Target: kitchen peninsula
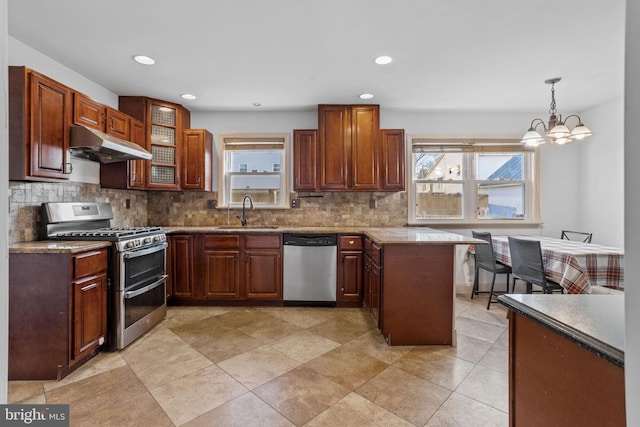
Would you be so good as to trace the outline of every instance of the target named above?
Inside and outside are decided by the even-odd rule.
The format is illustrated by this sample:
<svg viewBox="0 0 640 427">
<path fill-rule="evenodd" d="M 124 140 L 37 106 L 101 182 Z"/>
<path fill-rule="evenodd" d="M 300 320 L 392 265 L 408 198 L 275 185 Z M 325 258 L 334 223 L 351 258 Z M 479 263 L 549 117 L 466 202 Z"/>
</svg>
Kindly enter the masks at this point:
<svg viewBox="0 0 640 427">
<path fill-rule="evenodd" d="M 352 275 L 354 281 L 361 284 L 354 287 L 358 306 L 368 307 L 378 327 L 389 345 L 455 345 L 456 339 L 454 320 L 454 262 L 456 245 L 480 243 L 474 238 L 424 227 L 277 227 L 171 226 L 164 228 L 170 242 L 168 268 L 175 296 L 176 289 L 180 290 L 179 295 L 191 295 L 177 299 L 179 303 L 212 304 L 222 302 L 214 297 L 210 298 L 214 273 L 211 266 L 223 264 L 222 256 L 228 260 L 226 277 L 243 277 L 247 279 L 243 286 L 216 285 L 217 294 L 226 298 L 222 303 L 236 302 L 244 297 L 244 304 L 250 303 L 256 291 L 251 289 L 251 272 L 240 274 L 232 263 L 239 259 L 249 260 L 251 255 L 240 256 L 245 241 L 258 242 L 260 236 L 277 236 L 281 240 L 282 233 L 305 233 L 310 234 L 335 233 L 351 242 L 357 241 L 350 252 L 356 257 L 364 255 L 364 262 L 353 263 L 361 268 Z M 282 274 L 269 271 L 268 275 L 281 282 L 268 292 L 260 291 L 274 304 L 282 301 Z M 282 250 L 271 245 L 263 250 L 276 255 Z M 198 285 L 207 288 L 202 290 L 194 289 Z M 253 253 L 261 249 L 253 246 Z M 226 293 L 220 293 L 221 287 Z"/>
<path fill-rule="evenodd" d="M 527 295 L 513 294 L 499 296 L 499 301 L 509 309 L 509 407 L 510 425 L 527 426 L 605 426 L 625 426 L 624 333 L 624 295 Z"/>
</svg>

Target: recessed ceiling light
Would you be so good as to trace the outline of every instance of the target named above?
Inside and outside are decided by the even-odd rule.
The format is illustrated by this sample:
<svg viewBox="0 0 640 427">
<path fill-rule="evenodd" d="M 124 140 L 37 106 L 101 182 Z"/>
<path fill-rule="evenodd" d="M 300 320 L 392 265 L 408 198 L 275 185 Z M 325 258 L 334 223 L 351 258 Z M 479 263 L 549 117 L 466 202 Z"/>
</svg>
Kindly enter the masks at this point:
<svg viewBox="0 0 640 427">
<path fill-rule="evenodd" d="M 183 93 L 185 94 L 181 94 L 181 97 L 188 100 L 195 100 L 197 97 L 195 95 L 188 93 Z"/>
<path fill-rule="evenodd" d="M 360 95 L 359 94 L 359 98 L 364 99 L 370 99 L 374 98 L 374 95 L 369 93 L 364 93 Z"/>
<path fill-rule="evenodd" d="M 375 63 L 381 65 L 385 65 L 391 63 L 393 59 L 391 57 L 387 56 L 380 56 L 374 59 Z"/>
<path fill-rule="evenodd" d="M 252 105 L 255 107 L 260 107 L 261 105 L 262 104 L 258 102 L 254 102 Z"/>
<path fill-rule="evenodd" d="M 153 65 L 157 62 L 153 58 L 148 56 L 142 55 L 136 55 L 132 58 L 137 62 L 144 65 Z"/>
</svg>

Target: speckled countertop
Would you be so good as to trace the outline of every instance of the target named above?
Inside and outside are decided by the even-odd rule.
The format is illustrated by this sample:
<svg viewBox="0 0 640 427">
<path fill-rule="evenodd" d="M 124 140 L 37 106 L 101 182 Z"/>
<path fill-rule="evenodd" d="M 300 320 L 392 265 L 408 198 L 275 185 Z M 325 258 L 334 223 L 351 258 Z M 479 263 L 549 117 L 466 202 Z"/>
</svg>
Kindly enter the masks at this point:
<svg viewBox="0 0 640 427">
<path fill-rule="evenodd" d="M 470 237 L 426 227 L 362 227 L 358 228 L 350 227 L 289 227 L 285 226 L 273 227 L 236 227 L 214 226 L 206 227 L 198 226 L 194 227 L 188 226 L 170 226 L 162 228 L 168 233 L 330 233 L 353 234 L 364 234 L 381 244 L 465 244 L 484 243 L 484 241 Z"/>
<path fill-rule="evenodd" d="M 9 246 L 9 253 L 76 253 L 99 249 L 111 246 L 111 243 L 107 241 L 54 241 L 48 240 L 46 241 L 41 241 L 21 242 L 15 243 Z"/>
<path fill-rule="evenodd" d="M 624 335 L 625 331 L 624 318 L 624 295 L 550 295 L 510 294 L 500 296 L 498 299 L 503 305 L 536 321 L 543 324 L 580 345 L 619 366 L 624 367 Z"/>
</svg>

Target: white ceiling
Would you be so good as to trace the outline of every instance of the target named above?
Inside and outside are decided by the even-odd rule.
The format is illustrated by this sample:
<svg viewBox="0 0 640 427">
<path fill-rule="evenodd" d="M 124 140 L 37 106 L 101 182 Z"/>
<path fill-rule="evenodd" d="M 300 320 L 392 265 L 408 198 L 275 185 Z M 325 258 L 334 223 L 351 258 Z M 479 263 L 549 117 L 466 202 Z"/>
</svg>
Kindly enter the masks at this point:
<svg viewBox="0 0 640 427">
<path fill-rule="evenodd" d="M 561 76 L 563 80 L 555 86 L 559 112 L 576 112 L 623 95 L 625 0 L 202 0 L 173 1 L 165 0 L 8 0 L 10 35 L 119 95 L 143 95 L 180 103 L 192 111 L 256 110 L 252 103 L 261 102 L 261 110 L 310 110 L 320 103 L 376 103 L 386 108 L 426 111 L 548 111 L 551 88 L 543 83 L 546 78 Z M 155 67 L 143 66 L 131 61 L 134 54 L 148 54 L 157 60 Z M 374 65 L 373 58 L 384 53 L 395 60 L 388 66 Z M 196 94 L 199 99 L 189 102 L 178 96 L 186 92 Z M 364 92 L 374 93 L 374 100 L 363 102 L 357 97 Z"/>
</svg>

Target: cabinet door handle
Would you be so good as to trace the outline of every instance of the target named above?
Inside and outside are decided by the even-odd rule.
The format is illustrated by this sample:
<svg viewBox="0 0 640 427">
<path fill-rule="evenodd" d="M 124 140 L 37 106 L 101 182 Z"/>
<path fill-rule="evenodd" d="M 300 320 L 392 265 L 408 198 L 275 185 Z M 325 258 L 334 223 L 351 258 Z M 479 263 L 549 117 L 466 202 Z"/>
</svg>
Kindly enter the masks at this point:
<svg viewBox="0 0 640 427">
<path fill-rule="evenodd" d="M 352 245 L 356 242 L 354 240 L 350 240 L 348 243 L 351 245 Z"/>
<path fill-rule="evenodd" d="M 201 178 L 199 175 L 197 179 L 197 184 L 200 185 L 201 183 Z"/>
<path fill-rule="evenodd" d="M 68 162 L 66 163 L 65 164 L 65 171 L 62 173 L 67 174 L 71 174 L 73 170 L 73 166 L 72 163 Z M 68 173 L 67 171 L 68 169 Z"/>
<path fill-rule="evenodd" d="M 234 262 L 238 262 L 238 256 L 236 256 L 238 255 L 234 256 L 233 260 L 234 258 Z"/>
<path fill-rule="evenodd" d="M 111 120 L 111 124 L 110 126 L 111 130 L 114 130 L 114 119 L 112 116 Z"/>
<path fill-rule="evenodd" d="M 245 255 L 245 262 L 248 262 L 249 257 L 247 256 L 249 255 Z"/>
</svg>

